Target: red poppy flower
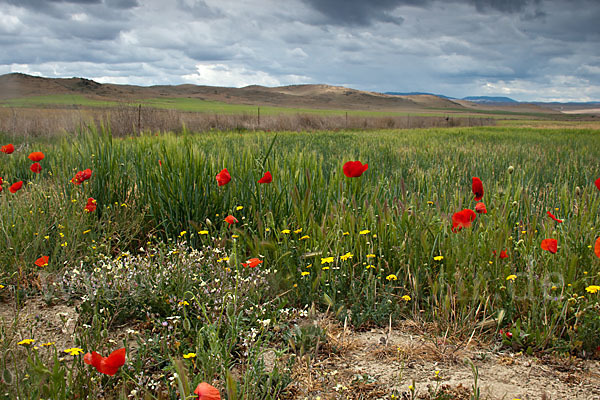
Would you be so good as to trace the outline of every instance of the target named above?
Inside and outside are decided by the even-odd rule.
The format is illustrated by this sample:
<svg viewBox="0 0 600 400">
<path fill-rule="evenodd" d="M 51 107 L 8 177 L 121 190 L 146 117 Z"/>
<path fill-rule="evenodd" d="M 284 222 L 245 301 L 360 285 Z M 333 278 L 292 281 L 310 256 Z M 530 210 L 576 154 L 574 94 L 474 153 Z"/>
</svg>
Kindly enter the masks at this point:
<svg viewBox="0 0 600 400">
<path fill-rule="evenodd" d="M 41 166 L 37 161 L 30 166 L 30 170 L 35 173 L 40 173 L 42 168 L 41 167 Z"/>
<path fill-rule="evenodd" d="M 237 223 L 238 221 L 234 216 L 230 215 L 229 215 L 223 220 L 226 222 L 230 225 L 234 223 Z"/>
<path fill-rule="evenodd" d="M 595 181 L 595 185 L 598 189 L 599 191 L 600 189 L 600 178 L 599 178 Z"/>
<path fill-rule="evenodd" d="M 473 177 L 472 180 L 472 190 L 475 196 L 474 200 L 476 201 L 480 201 L 482 199 L 484 192 L 482 181 L 477 177 Z"/>
<path fill-rule="evenodd" d="M 246 263 L 242 263 L 243 266 L 246 267 L 254 268 L 259 265 L 257 264 L 263 263 L 263 260 L 261 260 L 257 258 L 252 258 L 248 260 L 247 259 Z"/>
<path fill-rule="evenodd" d="M 86 206 L 85 207 L 85 212 L 86 212 L 90 213 L 95 211 L 97 207 L 96 202 L 96 200 L 90 197 L 87 202 Z"/>
<path fill-rule="evenodd" d="M 49 256 L 42 256 L 36 260 L 34 264 L 39 267 L 44 267 L 48 265 Z"/>
<path fill-rule="evenodd" d="M 504 332 L 501 328 L 499 332 L 501 336 L 504 335 L 508 338 L 510 339 L 513 336 L 511 332 L 509 331 Z"/>
<path fill-rule="evenodd" d="M 598 237 L 595 242 L 595 245 L 594 250 L 595 254 L 599 259 L 600 257 L 600 237 Z"/>
<path fill-rule="evenodd" d="M 476 215 L 474 211 L 470 209 L 465 209 L 454 214 L 453 213 L 452 220 L 453 224 L 452 229 L 453 232 L 457 232 L 464 228 L 469 227 L 476 217 Z"/>
<path fill-rule="evenodd" d="M 214 387 L 206 382 L 203 382 L 198 385 L 193 393 L 198 395 L 198 400 L 221 400 L 220 391 Z"/>
<path fill-rule="evenodd" d="M 506 250 L 501 250 L 499 257 L 499 258 L 504 259 L 504 258 L 508 258 L 508 254 L 507 254 Z M 494 250 L 493 253 L 494 256 L 498 253 Z"/>
<path fill-rule="evenodd" d="M 550 218 L 558 223 L 562 223 L 564 221 L 557 218 L 549 211 L 548 210 L 547 214 Z"/>
<path fill-rule="evenodd" d="M 364 165 L 359 161 L 347 161 L 343 166 L 343 171 L 346 176 L 351 178 L 356 177 L 360 177 L 368 168 L 368 164 L 364 164 Z"/>
<path fill-rule="evenodd" d="M 115 375 L 119 368 L 124 365 L 125 361 L 126 353 L 126 348 L 122 348 L 112 352 L 108 357 L 102 357 L 98 352 L 86 353 L 84 356 L 84 362 L 89 365 L 95 367 L 98 372 L 111 376 Z"/>
<path fill-rule="evenodd" d="M 475 207 L 475 211 L 478 213 L 483 214 L 487 213 L 487 210 L 485 204 L 482 202 L 478 202 Z"/>
<path fill-rule="evenodd" d="M 548 251 L 554 255 L 557 251 L 557 240 L 555 239 L 543 239 L 541 243 L 541 248 Z"/>
<path fill-rule="evenodd" d="M 19 181 L 13 184 L 9 187 L 9 191 L 14 194 L 15 193 L 22 188 L 23 184 L 23 181 Z"/>
<path fill-rule="evenodd" d="M 91 169 L 85 169 L 85 170 L 77 172 L 75 176 L 70 181 L 76 185 L 80 185 L 85 181 L 91 178 L 92 173 Z"/>
<path fill-rule="evenodd" d="M 5 145 L 0 147 L 0 152 L 2 152 L 6 154 L 10 154 L 14 152 L 14 145 L 10 144 Z"/>
<path fill-rule="evenodd" d="M 158 161 L 159 167 L 162 167 L 162 161 L 159 159 Z"/>
<path fill-rule="evenodd" d="M 37 162 L 41 161 L 44 157 L 44 156 L 43 152 L 31 152 L 28 157 L 31 161 L 36 162 Z"/>
<path fill-rule="evenodd" d="M 258 179 L 258 183 L 271 183 L 272 181 L 272 176 L 270 172 L 268 170 L 259 181 Z"/>
<path fill-rule="evenodd" d="M 230 182 L 231 178 L 230 174 L 226 168 L 225 168 L 219 172 L 216 176 L 216 179 L 218 183 L 218 186 L 222 186 L 225 185 Z"/>
</svg>

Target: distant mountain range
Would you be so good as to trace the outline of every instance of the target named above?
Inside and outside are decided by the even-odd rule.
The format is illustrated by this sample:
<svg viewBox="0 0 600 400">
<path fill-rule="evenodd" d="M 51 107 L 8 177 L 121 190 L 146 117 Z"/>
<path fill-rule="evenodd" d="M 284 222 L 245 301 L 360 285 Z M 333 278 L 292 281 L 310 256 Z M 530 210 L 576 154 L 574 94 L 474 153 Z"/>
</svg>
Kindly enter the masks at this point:
<svg viewBox="0 0 600 400">
<path fill-rule="evenodd" d="M 406 96 L 419 95 L 431 95 L 451 100 L 465 100 L 477 103 L 486 104 L 497 104 L 516 103 L 520 103 L 515 100 L 508 97 L 492 96 L 470 96 L 462 98 L 455 98 L 439 94 L 430 93 L 426 92 L 385 92 L 385 94 L 392 95 Z"/>
<path fill-rule="evenodd" d="M 478 103 L 518 103 L 518 101 L 508 97 L 496 96 L 498 97 L 490 96 L 467 96 L 469 97 L 465 97 L 461 100 L 465 100 Z"/>
<path fill-rule="evenodd" d="M 554 105 L 565 104 L 575 106 L 579 105 L 584 106 L 596 106 L 600 105 L 600 101 L 580 102 L 568 102 L 564 103 L 558 102 L 543 102 L 537 101 L 521 102 L 505 96 L 469 96 L 461 98 L 456 98 L 443 95 L 425 92 L 386 92 L 383 94 L 404 96 L 417 95 L 430 95 L 451 100 L 464 100 L 481 104 L 504 104 L 508 105 L 513 104 L 526 103 L 540 105 Z"/>
</svg>

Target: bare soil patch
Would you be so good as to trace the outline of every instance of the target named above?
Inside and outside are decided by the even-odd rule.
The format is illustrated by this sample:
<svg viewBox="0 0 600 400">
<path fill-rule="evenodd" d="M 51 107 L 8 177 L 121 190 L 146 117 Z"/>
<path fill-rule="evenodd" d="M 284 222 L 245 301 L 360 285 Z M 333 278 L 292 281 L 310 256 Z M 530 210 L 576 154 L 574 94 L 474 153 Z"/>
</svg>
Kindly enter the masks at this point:
<svg viewBox="0 0 600 400">
<path fill-rule="evenodd" d="M 330 341 L 345 342 L 342 353 L 323 356 L 313 362 L 310 367 L 300 365 L 297 371 L 298 378 L 295 383 L 296 399 L 314 399 L 319 396 L 323 399 L 388 399 L 394 389 L 401 399 L 410 399 L 409 385 L 414 384 L 416 398 L 429 399 L 441 398 L 456 399 L 470 399 L 473 392 L 474 378 L 472 365 L 477 368 L 479 375 L 478 384 L 482 399 L 600 399 L 600 362 L 573 358 L 547 357 L 542 359 L 495 348 L 500 344 L 455 343 L 447 339 L 416 333 L 409 327 L 397 329 L 374 329 L 368 332 L 339 332 L 330 336 Z"/>
<path fill-rule="evenodd" d="M 394 392 L 402 399 L 410 399 L 409 385 L 414 384 L 416 399 L 470 399 L 474 384 L 473 365 L 478 369 L 481 399 L 548 399 L 579 399 L 583 400 L 600 399 L 600 362 L 596 360 L 584 360 L 570 357 L 548 356 L 541 358 L 499 349 L 499 343 L 480 343 L 475 340 L 460 342 L 420 332 L 408 322 L 392 329 L 373 329 L 367 332 L 355 332 L 327 319 L 317 321 L 328 338 L 319 345 L 317 356 L 309 352 L 297 361 L 293 372 L 294 378 L 285 398 L 296 399 L 389 399 Z M 73 334 L 78 318 L 75 305 L 60 304 L 49 305 L 40 299 L 29 299 L 21 310 L 16 310 L 13 302 L 0 304 L 0 320 L 11 347 L 17 347 L 17 342 L 25 338 L 35 338 L 37 343 L 55 342 L 58 349 L 73 347 Z M 274 352 L 266 352 L 265 359 L 274 356 Z M 264 359 L 269 364 L 275 361 Z"/>
</svg>

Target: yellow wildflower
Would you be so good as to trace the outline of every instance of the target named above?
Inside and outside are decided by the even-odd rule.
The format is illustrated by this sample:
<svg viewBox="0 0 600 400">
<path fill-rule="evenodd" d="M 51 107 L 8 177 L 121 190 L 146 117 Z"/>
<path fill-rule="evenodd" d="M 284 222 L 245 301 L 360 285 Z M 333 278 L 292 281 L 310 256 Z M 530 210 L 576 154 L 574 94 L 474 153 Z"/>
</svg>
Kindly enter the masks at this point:
<svg viewBox="0 0 600 400">
<path fill-rule="evenodd" d="M 441 256 L 436 256 L 434 257 L 434 261 L 439 261 L 443 260 L 444 257 L 440 255 Z"/>
<path fill-rule="evenodd" d="M 411 297 L 408 295 L 404 295 L 403 297 L 402 295 L 402 300 L 403 300 L 407 302 L 411 300 Z"/>
<path fill-rule="evenodd" d="M 593 294 L 598 292 L 600 290 L 600 286 L 595 285 L 591 285 L 587 287 L 586 286 L 586 291 L 589 293 Z"/>
<path fill-rule="evenodd" d="M 374 258 L 377 256 L 374 254 L 367 254 L 366 256 L 367 260 L 369 258 Z"/>
<path fill-rule="evenodd" d="M 328 270 L 331 268 L 328 266 L 324 266 L 323 265 L 322 270 Z"/>
<path fill-rule="evenodd" d="M 514 281 L 517 277 L 516 275 L 512 274 L 506 277 L 507 282 L 508 281 L 511 280 L 509 281 Z"/>
<path fill-rule="evenodd" d="M 42 347 L 46 347 L 51 346 L 55 344 L 55 342 L 46 342 L 48 343 L 44 343 L 40 345 Z"/>
<path fill-rule="evenodd" d="M 300 236 L 299 240 L 304 240 L 310 238 L 308 235 L 305 235 L 301 237 Z"/>
<path fill-rule="evenodd" d="M 358 233 L 361 235 L 365 235 L 371 232 L 369 231 L 371 230 L 366 229 L 364 230 L 362 230 Z"/>
<path fill-rule="evenodd" d="M 64 352 L 72 356 L 76 356 L 81 354 L 84 352 L 83 349 L 79 348 L 68 348 L 70 349 L 65 349 Z"/>
<path fill-rule="evenodd" d="M 88 229 L 82 232 L 84 235 L 91 232 L 91 229 Z"/>
<path fill-rule="evenodd" d="M 329 263 L 333 263 L 334 259 L 334 257 L 324 257 L 326 258 L 321 258 L 321 264 Z"/>
<path fill-rule="evenodd" d="M 198 234 L 201 235 L 208 235 L 209 233 L 210 232 L 206 230 L 205 230 L 198 231 Z"/>
<path fill-rule="evenodd" d="M 370 264 L 365 267 L 367 270 L 371 268 L 373 268 L 374 270 L 375 266 Z"/>
<path fill-rule="evenodd" d="M 233 233 L 232 238 L 237 239 L 235 238 L 239 238 L 239 235 L 235 234 L 234 235 Z"/>
<path fill-rule="evenodd" d="M 302 228 L 301 228 L 294 230 L 294 233 L 298 234 L 302 232 Z"/>
<path fill-rule="evenodd" d="M 391 274 L 386 277 L 386 278 L 388 281 L 397 280 L 397 276 L 395 274 Z"/>
<path fill-rule="evenodd" d="M 289 229 L 285 229 L 280 232 L 283 234 L 289 234 L 291 231 Z"/>
<path fill-rule="evenodd" d="M 349 235 L 349 232 L 343 232 L 342 235 L 345 236 Z"/>
<path fill-rule="evenodd" d="M 236 209 L 238 211 L 243 209 L 243 206 L 239 205 L 241 206 L 237 206 Z"/>
<path fill-rule="evenodd" d="M 179 235 L 181 237 L 182 237 L 188 232 L 184 230 L 185 231 L 181 231 Z"/>
<path fill-rule="evenodd" d="M 308 271 L 302 271 L 301 274 L 301 276 L 305 276 L 310 275 L 310 272 Z"/>
<path fill-rule="evenodd" d="M 178 304 L 180 305 L 187 306 L 190 305 L 188 304 L 190 303 L 185 300 L 181 301 L 180 300 Z"/>
<path fill-rule="evenodd" d="M 23 346 L 32 344 L 32 343 L 36 341 L 33 339 L 23 339 L 22 341 L 18 342 L 18 345 L 23 345 Z"/>
<path fill-rule="evenodd" d="M 349 252 L 345 254 L 340 257 L 341 260 L 344 261 L 345 261 L 352 258 L 353 256 L 354 255 L 350 252 Z"/>
<path fill-rule="evenodd" d="M 184 353 L 183 358 L 187 359 L 191 358 L 195 358 L 196 357 L 196 353 L 191 352 L 186 354 L 185 355 Z"/>
</svg>

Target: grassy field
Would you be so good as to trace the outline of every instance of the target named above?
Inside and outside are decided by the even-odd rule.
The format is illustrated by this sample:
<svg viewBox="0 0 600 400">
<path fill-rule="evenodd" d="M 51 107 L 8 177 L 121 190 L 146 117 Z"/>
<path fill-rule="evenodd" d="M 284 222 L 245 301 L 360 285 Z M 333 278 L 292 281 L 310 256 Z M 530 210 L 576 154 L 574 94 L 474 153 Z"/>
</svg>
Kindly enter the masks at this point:
<svg viewBox="0 0 600 400">
<path fill-rule="evenodd" d="M 295 398 L 290 389 L 296 366 L 337 348 L 323 349 L 327 332 L 309 321 L 321 312 L 359 331 L 409 320 L 428 325 L 438 333 L 457 338 L 481 337 L 512 349 L 533 354 L 553 353 L 595 357 L 600 343 L 600 304 L 594 288 L 600 284 L 600 260 L 594 253 L 594 244 L 600 233 L 600 192 L 593 183 L 599 177 L 600 131 L 589 129 L 555 129 L 493 127 L 366 131 L 280 132 L 247 131 L 169 134 L 116 139 L 105 129 L 96 129 L 60 140 L 20 141 L 13 154 L 1 154 L 0 234 L 7 245 L 0 247 L 0 299 L 18 308 L 39 294 L 47 304 L 77 304 L 78 322 L 70 342 L 5 325 L 0 332 L 0 393 L 23 398 L 66 398 L 102 396 L 125 399 L 133 390 L 139 398 L 185 398 L 200 381 L 214 383 L 228 399 Z M 115 377 L 102 376 L 83 362 L 82 355 L 65 355 L 66 347 L 104 354 L 125 346 L 129 358 Z M 487 213 L 477 214 L 471 226 L 453 230 L 453 214 L 476 206 L 471 186 L 472 176 L 482 179 Z M 349 178 L 343 172 L 343 164 L 354 159 L 369 165 L 361 177 Z M 29 153 L 42 150 L 41 174 L 30 171 Z M 558 249 L 554 254 L 541 248 L 543 239 L 557 239 Z M 70 181 L 88 167 L 93 174 L 79 186 Z M 215 176 L 226 167 L 232 180 L 219 187 Z M 267 170 L 273 175 L 272 183 L 257 183 Z M 9 186 L 23 180 L 23 188 L 11 194 Z M 397 388 L 389 388 L 385 398 L 402 395 Z M 35 343 L 17 345 L 22 339 L 36 339 Z M 85 211 L 93 197 L 96 209 Z M 272 361 L 265 362 L 265 353 L 275 354 Z M 235 216 L 236 223 L 225 222 L 226 216 Z M 549 218 L 548 211 L 563 222 Z"/>
<path fill-rule="evenodd" d="M 223 115 L 238 114 L 257 114 L 259 106 L 248 104 L 236 104 L 192 98 L 170 98 L 166 97 L 142 99 L 128 102 L 121 102 L 96 99 L 80 95 L 57 95 L 33 96 L 0 101 L 0 106 L 7 107 L 29 108 L 34 107 L 99 107 L 103 108 L 108 107 L 128 106 L 135 107 L 139 106 L 187 112 L 219 114 Z M 478 118 L 483 117 L 495 119 L 518 116 L 525 118 L 540 117 L 546 117 L 546 114 L 527 113 L 504 111 L 489 111 L 462 109 L 440 109 L 423 107 L 419 109 L 400 111 L 352 110 L 326 109 L 288 107 L 260 106 L 260 111 L 263 115 L 296 114 L 312 114 L 322 116 L 344 116 L 347 112 L 349 116 L 370 117 L 401 116 L 409 115 L 425 117 L 430 116 L 444 117 L 450 115 L 463 118 Z"/>
</svg>

